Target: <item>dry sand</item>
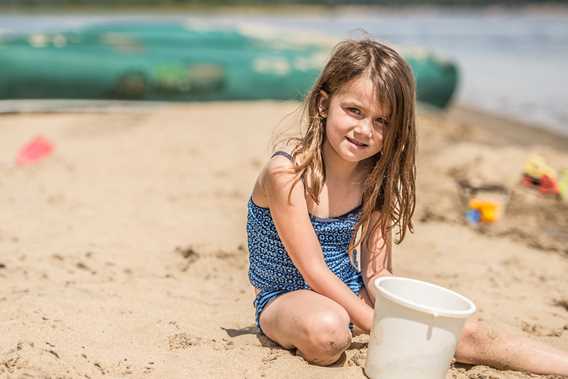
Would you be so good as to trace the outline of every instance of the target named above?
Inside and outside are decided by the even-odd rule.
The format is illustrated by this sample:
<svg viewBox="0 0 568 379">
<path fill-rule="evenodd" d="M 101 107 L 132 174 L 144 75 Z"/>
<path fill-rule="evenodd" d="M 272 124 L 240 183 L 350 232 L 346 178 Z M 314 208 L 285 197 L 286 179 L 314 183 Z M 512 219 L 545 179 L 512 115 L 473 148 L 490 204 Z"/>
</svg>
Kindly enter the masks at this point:
<svg viewBox="0 0 568 379">
<path fill-rule="evenodd" d="M 247 277 L 245 220 L 247 199 L 262 162 L 268 157 L 271 132 L 297 103 L 256 102 L 177 105 L 121 113 L 19 114 L 0 116 L 0 374 L 2 378 L 97 378 L 102 377 L 161 378 L 362 378 L 368 335 L 358 335 L 343 360 L 333 367 L 324 368 L 311 365 L 259 335 L 254 325 L 253 300 Z M 480 316 L 500 329 L 530 336 L 568 350 L 568 207 L 555 200 L 547 199 L 518 187 L 519 171 L 531 151 L 541 153 L 557 168 L 568 166 L 568 139 L 465 109 L 453 109 L 449 114 L 421 113 L 419 126 L 417 231 L 394 250 L 394 274 L 431 281 L 463 293 L 477 303 Z M 475 183 L 500 182 L 514 191 L 507 213 L 502 223 L 477 230 L 464 224 L 457 181 L 465 178 Z M 55 143 L 55 154 L 29 167 L 14 167 L 12 163 L 19 147 L 38 133 Z M 458 366 L 452 368 L 447 378 L 533 378 L 537 376 L 479 366 Z"/>
</svg>

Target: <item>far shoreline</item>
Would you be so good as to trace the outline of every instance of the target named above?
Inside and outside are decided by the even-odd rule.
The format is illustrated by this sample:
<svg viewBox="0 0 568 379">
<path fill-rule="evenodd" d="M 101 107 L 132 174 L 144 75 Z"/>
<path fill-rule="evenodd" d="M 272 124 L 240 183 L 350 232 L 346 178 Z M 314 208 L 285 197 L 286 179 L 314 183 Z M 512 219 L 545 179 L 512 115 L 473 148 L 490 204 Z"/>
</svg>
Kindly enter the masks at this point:
<svg viewBox="0 0 568 379">
<path fill-rule="evenodd" d="M 561 150 L 568 150 L 568 130 L 565 134 L 557 129 L 534 123 L 523 122 L 514 118 L 463 104 L 455 104 L 444 110 L 439 110 L 419 103 L 417 112 L 418 116 L 432 114 L 453 124 L 488 131 L 482 134 L 484 138 L 478 137 L 476 141 L 490 145 L 511 143 L 520 145 L 543 144 Z M 250 101 L 200 102 L 170 102 L 148 101 L 96 100 L 73 100 L 58 99 L 54 100 L 0 100 L 0 117 L 25 114 L 58 114 L 65 113 L 69 114 L 102 113 L 125 113 L 150 112 L 163 107 L 180 107 L 189 106 L 194 107 L 207 104 L 229 104 L 234 105 L 255 103 Z M 297 101 L 259 100 L 256 102 L 301 104 Z"/>
</svg>

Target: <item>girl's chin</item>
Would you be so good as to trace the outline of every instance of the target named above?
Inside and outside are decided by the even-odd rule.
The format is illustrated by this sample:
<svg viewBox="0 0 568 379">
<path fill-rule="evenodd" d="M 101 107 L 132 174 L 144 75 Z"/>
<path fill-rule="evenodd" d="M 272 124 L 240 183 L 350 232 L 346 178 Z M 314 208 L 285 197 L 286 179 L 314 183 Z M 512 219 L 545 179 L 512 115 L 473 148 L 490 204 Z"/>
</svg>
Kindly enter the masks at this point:
<svg viewBox="0 0 568 379">
<path fill-rule="evenodd" d="M 354 152 L 348 150 L 342 152 L 341 157 L 345 160 L 353 163 L 357 163 L 369 157 L 365 154 Z"/>
</svg>

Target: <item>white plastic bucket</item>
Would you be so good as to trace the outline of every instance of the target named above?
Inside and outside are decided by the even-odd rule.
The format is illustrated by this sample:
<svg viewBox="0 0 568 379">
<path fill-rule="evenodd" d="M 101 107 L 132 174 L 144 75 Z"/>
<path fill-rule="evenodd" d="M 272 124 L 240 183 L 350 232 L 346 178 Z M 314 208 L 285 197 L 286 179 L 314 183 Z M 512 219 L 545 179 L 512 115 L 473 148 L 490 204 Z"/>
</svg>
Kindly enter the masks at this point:
<svg viewBox="0 0 568 379">
<path fill-rule="evenodd" d="M 375 308 L 373 325 L 370 337 L 365 372 L 371 379 L 406 379 L 410 378 L 431 379 L 445 379 L 466 319 L 477 311 L 474 302 L 451 290 L 430 283 L 407 278 L 390 276 L 376 279 L 373 284 L 375 291 Z"/>
</svg>

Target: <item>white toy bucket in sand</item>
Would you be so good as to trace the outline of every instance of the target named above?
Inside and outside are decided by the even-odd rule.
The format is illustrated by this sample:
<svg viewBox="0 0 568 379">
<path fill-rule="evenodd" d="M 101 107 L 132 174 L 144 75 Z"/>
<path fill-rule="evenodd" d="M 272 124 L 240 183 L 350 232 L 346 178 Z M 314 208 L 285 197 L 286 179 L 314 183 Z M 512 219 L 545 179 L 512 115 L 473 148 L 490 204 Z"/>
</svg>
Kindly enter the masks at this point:
<svg viewBox="0 0 568 379">
<path fill-rule="evenodd" d="M 430 283 L 407 278 L 390 276 L 376 279 L 373 284 L 375 292 L 375 309 L 373 326 L 370 337 L 365 372 L 370 379 L 406 379 L 410 378 L 431 379 L 445 379 L 466 319 L 476 311 L 474 303 L 465 297 L 453 291 Z"/>
</svg>

